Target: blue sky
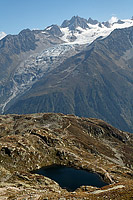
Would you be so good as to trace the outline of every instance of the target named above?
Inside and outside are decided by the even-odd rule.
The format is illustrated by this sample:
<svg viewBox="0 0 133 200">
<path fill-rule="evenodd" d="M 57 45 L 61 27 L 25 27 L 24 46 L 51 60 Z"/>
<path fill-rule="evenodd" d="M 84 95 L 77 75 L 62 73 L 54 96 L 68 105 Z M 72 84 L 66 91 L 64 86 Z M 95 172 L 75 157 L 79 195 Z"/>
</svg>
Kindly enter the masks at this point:
<svg viewBox="0 0 133 200">
<path fill-rule="evenodd" d="M 112 16 L 116 16 L 120 19 L 125 19 L 133 17 L 133 0 L 0 0 L 0 32 L 3 31 L 9 34 L 18 34 L 21 30 L 26 28 L 35 29 L 43 29 L 48 26 L 52 24 L 56 24 L 60 25 L 65 19 L 70 19 L 72 16 L 77 15 L 88 19 L 90 16 L 92 19 L 96 19 L 100 21 L 105 21 L 109 20 Z"/>
</svg>

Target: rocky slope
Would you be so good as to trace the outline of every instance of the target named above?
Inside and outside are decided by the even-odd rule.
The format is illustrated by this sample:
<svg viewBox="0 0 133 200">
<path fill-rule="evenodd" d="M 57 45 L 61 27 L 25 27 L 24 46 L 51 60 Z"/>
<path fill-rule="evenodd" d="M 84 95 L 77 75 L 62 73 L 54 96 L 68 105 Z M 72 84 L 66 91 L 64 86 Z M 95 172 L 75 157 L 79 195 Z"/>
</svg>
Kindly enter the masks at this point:
<svg viewBox="0 0 133 200">
<path fill-rule="evenodd" d="M 38 200 L 51 199 L 102 199 L 121 199 L 125 200 L 133 198 L 133 161 L 132 157 L 133 153 L 133 135 L 129 133 L 120 131 L 101 120 L 93 118 L 80 118 L 73 115 L 69 115 L 46 113 L 42 113 L 40 114 L 16 115 L 6 115 L 0 116 L 0 174 L 1 172 L 0 181 L 0 199 L 34 199 Z M 57 183 L 50 179 L 36 174 L 31 174 L 30 171 L 37 169 L 43 166 L 48 166 L 53 164 L 58 164 L 70 166 L 77 168 L 84 169 L 98 173 L 109 185 L 99 189 L 91 186 L 82 186 L 73 192 L 69 192 L 66 190 L 61 188 Z"/>
</svg>

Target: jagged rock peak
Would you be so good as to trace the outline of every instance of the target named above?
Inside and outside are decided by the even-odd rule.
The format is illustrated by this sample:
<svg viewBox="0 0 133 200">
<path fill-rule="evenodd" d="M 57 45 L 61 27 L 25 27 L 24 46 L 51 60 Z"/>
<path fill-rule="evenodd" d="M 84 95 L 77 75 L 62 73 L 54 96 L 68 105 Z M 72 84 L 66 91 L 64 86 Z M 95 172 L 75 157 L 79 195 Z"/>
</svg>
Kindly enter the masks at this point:
<svg viewBox="0 0 133 200">
<path fill-rule="evenodd" d="M 93 18 L 89 18 L 88 20 L 88 24 L 89 23 L 94 25 L 100 23 L 96 20 L 91 19 Z"/>
<path fill-rule="evenodd" d="M 55 36 L 60 36 L 58 37 L 62 36 L 62 33 L 59 26 L 55 24 L 52 25 L 47 27 L 45 30 L 46 31 L 51 34 Z"/>
<path fill-rule="evenodd" d="M 17 35 L 10 35 L 10 34 L 3 38 L 0 42 L 0 51 L 3 48 L 5 48 L 8 53 L 10 50 L 10 53 L 8 54 L 12 55 L 13 53 L 18 54 L 20 54 L 21 51 L 24 52 L 31 50 L 35 50 L 36 46 L 35 41 L 36 43 L 36 39 L 34 33 L 34 32 L 29 29 L 25 29 L 23 30 Z"/>
<path fill-rule="evenodd" d="M 18 34 L 20 35 L 24 34 L 24 35 L 31 32 L 31 30 L 27 28 L 28 29 L 24 29 Z"/>
<path fill-rule="evenodd" d="M 112 27 L 111 26 L 109 22 L 110 21 L 105 21 L 107 22 L 102 22 L 102 24 L 108 28 Z"/>
<path fill-rule="evenodd" d="M 73 16 L 70 20 L 66 20 L 62 23 L 61 27 L 63 28 L 67 27 L 71 30 L 75 30 L 75 28 L 80 27 L 84 29 L 89 28 L 87 19 L 82 18 L 78 16 Z"/>
</svg>

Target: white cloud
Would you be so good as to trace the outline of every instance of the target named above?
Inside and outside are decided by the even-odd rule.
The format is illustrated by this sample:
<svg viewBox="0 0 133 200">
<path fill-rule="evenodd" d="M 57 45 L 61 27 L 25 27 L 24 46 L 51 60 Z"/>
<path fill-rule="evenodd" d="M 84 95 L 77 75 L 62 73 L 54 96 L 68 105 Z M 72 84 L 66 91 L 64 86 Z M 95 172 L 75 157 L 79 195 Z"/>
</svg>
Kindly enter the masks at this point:
<svg viewBox="0 0 133 200">
<path fill-rule="evenodd" d="M 109 23 L 113 24 L 114 23 L 118 21 L 118 18 L 114 16 L 113 15 L 109 21 Z"/>
</svg>

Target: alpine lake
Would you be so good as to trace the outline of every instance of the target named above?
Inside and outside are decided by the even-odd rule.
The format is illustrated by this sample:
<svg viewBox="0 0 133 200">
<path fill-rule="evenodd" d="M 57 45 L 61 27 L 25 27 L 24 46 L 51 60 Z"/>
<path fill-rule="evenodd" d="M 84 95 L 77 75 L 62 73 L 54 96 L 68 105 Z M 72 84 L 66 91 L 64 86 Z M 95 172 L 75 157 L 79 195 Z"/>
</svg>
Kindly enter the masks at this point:
<svg viewBox="0 0 133 200">
<path fill-rule="evenodd" d="M 81 186 L 91 186 L 100 188 L 109 184 L 105 183 L 99 175 L 95 173 L 89 172 L 87 170 L 83 170 L 70 167 L 59 165 L 51 165 L 53 166 L 43 167 L 32 172 L 32 173 L 37 174 L 39 174 L 47 177 L 57 182 L 60 186 L 60 187 L 64 188 L 69 191 L 74 191 Z"/>
</svg>

